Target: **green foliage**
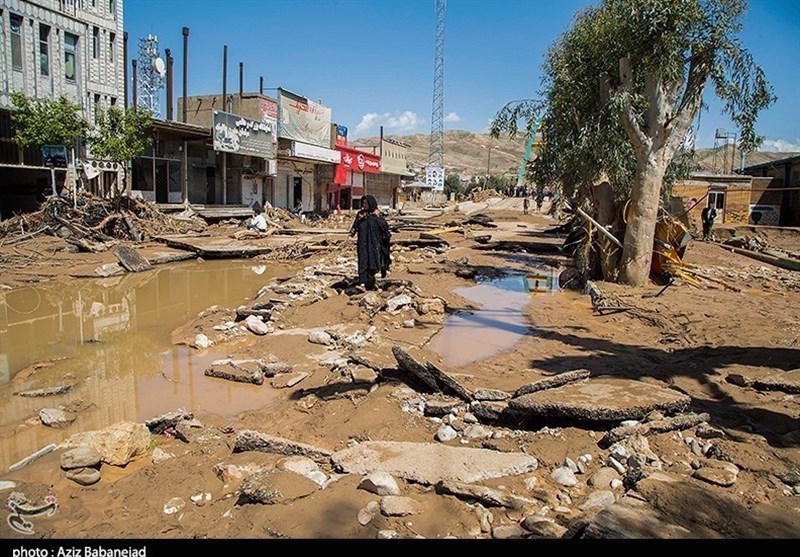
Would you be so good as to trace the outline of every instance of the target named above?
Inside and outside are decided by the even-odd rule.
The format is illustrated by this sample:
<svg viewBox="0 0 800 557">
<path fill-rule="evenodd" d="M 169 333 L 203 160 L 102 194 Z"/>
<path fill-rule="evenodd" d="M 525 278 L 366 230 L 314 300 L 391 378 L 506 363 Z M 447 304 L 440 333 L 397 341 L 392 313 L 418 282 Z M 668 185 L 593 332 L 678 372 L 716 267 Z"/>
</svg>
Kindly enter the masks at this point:
<svg viewBox="0 0 800 557">
<path fill-rule="evenodd" d="M 444 186 L 444 194 L 449 197 L 451 193 L 455 193 L 457 198 L 460 198 L 464 193 L 464 188 L 462 185 L 460 176 L 455 173 L 446 175 Z"/>
<path fill-rule="evenodd" d="M 92 155 L 97 158 L 121 163 L 130 161 L 142 155 L 152 142 L 151 131 L 152 120 L 150 112 L 141 108 L 131 108 L 125 111 L 113 106 L 98 116 L 96 129 L 88 138 Z"/>
<path fill-rule="evenodd" d="M 543 145 L 536 160 L 529 164 L 529 172 L 538 184 L 551 184 L 561 188 L 565 196 L 582 200 L 591 199 L 589 186 L 601 179 L 609 180 L 618 201 L 628 197 L 633 187 L 637 165 L 637 150 L 644 146 L 654 152 L 657 145 L 632 141 L 623 124 L 623 115 L 629 108 L 633 120 L 646 136 L 654 136 L 654 125 L 663 125 L 666 138 L 677 128 L 681 136 L 699 109 L 704 87 L 709 83 L 724 105 L 723 111 L 738 125 L 742 150 L 753 150 L 761 142 L 755 132 L 757 114 L 776 100 L 762 70 L 756 65 L 737 37 L 746 8 L 745 0 L 605 0 L 600 4 L 578 13 L 571 26 L 550 48 L 545 59 L 542 101 L 514 101 L 499 111 L 490 129 L 495 138 L 502 133 L 516 134 L 520 118 L 530 127 L 539 110 L 545 111 L 542 126 Z M 666 188 L 688 170 L 687 154 L 680 148 L 667 152 Z M 620 61 L 623 57 L 630 60 L 632 79 L 627 85 L 620 79 Z M 671 108 L 665 121 L 653 121 L 657 101 Z"/>
<path fill-rule="evenodd" d="M 14 140 L 22 146 L 65 145 L 68 149 L 74 147 L 76 140 L 85 136 L 89 128 L 89 123 L 81 116 L 81 107 L 62 96 L 56 99 L 44 98 L 37 99 L 28 97 L 21 92 L 12 92 L 10 96 L 13 110 L 11 116 L 14 127 Z"/>
</svg>

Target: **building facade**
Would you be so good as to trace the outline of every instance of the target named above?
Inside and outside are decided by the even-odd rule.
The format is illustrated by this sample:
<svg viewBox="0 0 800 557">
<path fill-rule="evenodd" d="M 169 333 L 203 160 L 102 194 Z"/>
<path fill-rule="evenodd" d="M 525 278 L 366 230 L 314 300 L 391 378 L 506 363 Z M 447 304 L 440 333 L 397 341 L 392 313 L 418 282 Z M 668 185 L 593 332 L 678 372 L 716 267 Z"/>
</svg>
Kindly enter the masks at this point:
<svg viewBox="0 0 800 557">
<path fill-rule="evenodd" d="M 374 196 L 380 206 L 387 206 L 395 208 L 402 197 L 402 181 L 413 178 L 413 173 L 408 168 L 407 158 L 409 145 L 399 141 L 385 137 L 381 126 L 379 140 L 377 144 L 357 147 L 363 151 L 377 155 L 380 159 L 382 170 L 378 173 L 371 173 L 365 176 L 365 187 L 366 193 Z"/>
<path fill-rule="evenodd" d="M 123 15 L 123 0 L 0 0 L 0 130 L 0 180 L 3 184 L 0 194 L 0 213 L 4 215 L 34 208 L 50 186 L 50 169 L 44 166 L 39 148 L 20 148 L 13 140 L 10 112 L 12 92 L 17 91 L 36 98 L 56 98 L 62 95 L 81 106 L 84 116 L 93 124 L 98 113 L 110 106 L 124 104 L 125 86 Z M 66 170 L 59 169 L 57 179 L 62 185 L 66 178 Z"/>
<path fill-rule="evenodd" d="M 762 164 L 749 166 L 743 169 L 743 173 L 754 177 L 769 178 L 770 199 L 758 200 L 761 209 L 763 205 L 763 211 L 778 212 L 777 224 L 781 226 L 800 226 L 800 156 L 796 155 Z"/>
</svg>

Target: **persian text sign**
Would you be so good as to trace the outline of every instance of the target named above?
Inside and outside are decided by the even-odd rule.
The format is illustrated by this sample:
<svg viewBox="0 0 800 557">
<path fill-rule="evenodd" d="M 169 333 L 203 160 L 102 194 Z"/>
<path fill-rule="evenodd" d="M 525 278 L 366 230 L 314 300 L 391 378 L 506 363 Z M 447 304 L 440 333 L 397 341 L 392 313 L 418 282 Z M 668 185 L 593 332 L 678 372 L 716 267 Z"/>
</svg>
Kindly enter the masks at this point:
<svg viewBox="0 0 800 557">
<path fill-rule="evenodd" d="M 213 146 L 214 150 L 264 158 L 275 158 L 275 126 L 273 122 L 257 121 L 233 114 L 217 111 L 213 111 Z"/>
<path fill-rule="evenodd" d="M 278 94 L 278 137 L 287 138 L 322 147 L 329 148 L 331 144 L 331 109 L 301 96 L 279 89 Z"/>
<path fill-rule="evenodd" d="M 341 153 L 341 165 L 350 170 L 369 173 L 379 174 L 381 171 L 381 160 L 380 156 L 355 150 L 343 148 L 338 148 Z"/>
</svg>

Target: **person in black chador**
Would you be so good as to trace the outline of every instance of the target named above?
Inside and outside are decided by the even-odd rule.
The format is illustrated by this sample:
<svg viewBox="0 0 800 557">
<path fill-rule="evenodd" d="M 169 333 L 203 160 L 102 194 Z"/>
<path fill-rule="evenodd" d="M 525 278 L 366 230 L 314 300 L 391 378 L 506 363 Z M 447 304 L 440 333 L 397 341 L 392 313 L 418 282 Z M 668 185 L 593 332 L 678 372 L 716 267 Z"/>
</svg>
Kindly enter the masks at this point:
<svg viewBox="0 0 800 557">
<path fill-rule="evenodd" d="M 380 215 L 375 198 L 367 194 L 362 200 L 362 209 L 357 213 L 349 234 L 357 237 L 358 273 L 358 282 L 369 290 L 373 290 L 375 286 L 375 274 L 379 272 L 384 278 L 390 266 L 390 231 L 384 218 Z"/>
</svg>

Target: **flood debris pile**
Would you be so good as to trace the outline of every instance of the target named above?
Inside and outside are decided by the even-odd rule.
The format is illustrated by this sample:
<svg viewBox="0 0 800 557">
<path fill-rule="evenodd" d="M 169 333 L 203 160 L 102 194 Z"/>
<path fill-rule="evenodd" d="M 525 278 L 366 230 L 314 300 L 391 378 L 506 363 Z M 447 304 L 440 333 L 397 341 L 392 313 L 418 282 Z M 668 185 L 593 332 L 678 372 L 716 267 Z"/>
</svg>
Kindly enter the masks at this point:
<svg viewBox="0 0 800 557">
<path fill-rule="evenodd" d="M 114 200 L 97 197 L 82 191 L 75 201 L 58 196 L 49 196 L 37 212 L 12 217 L 0 223 L 0 238 L 3 244 L 12 244 L 41 235 L 57 236 L 73 246 L 76 251 L 91 252 L 102 252 L 115 246 L 121 241 L 143 242 L 161 234 L 201 231 L 206 227 L 206 222 L 197 217 L 185 217 L 168 215 L 159 211 L 149 203 L 124 196 Z"/>
</svg>

